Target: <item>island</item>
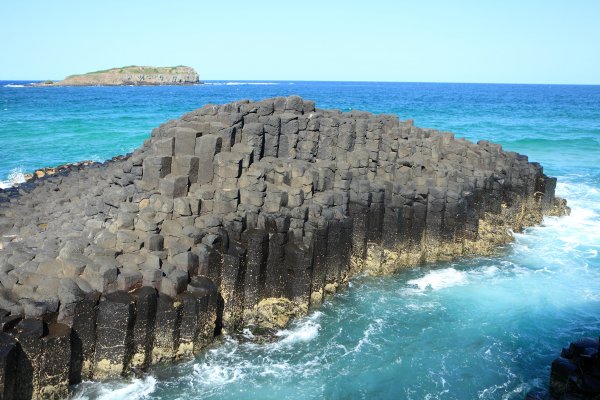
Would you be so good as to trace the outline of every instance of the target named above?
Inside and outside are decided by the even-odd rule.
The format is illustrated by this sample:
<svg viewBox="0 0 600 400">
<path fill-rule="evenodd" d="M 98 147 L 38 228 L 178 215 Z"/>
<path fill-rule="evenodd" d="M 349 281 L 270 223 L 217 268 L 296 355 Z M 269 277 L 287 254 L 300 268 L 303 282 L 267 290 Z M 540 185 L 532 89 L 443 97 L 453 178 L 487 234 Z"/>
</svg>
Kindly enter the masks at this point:
<svg viewBox="0 0 600 400">
<path fill-rule="evenodd" d="M 102 163 L 88 163 L 33 175 L 30 181 L 0 193 L 0 397 L 18 399 L 67 397 L 69 384 L 132 374 L 165 362 L 190 359 L 224 333 L 250 328 L 257 334 L 278 330 L 345 286 L 351 277 L 358 274 L 382 275 L 436 261 L 491 253 L 513 239 L 512 233 L 540 223 L 544 215 L 565 215 L 569 210 L 565 200 L 555 197 L 556 178 L 545 176 L 542 166 L 486 140 L 473 143 L 447 132 L 421 128 L 392 115 L 317 109 L 314 102 L 292 95 L 253 102 L 245 100 L 222 105 L 210 104 L 156 127 L 143 145 L 131 154 Z"/>
<path fill-rule="evenodd" d="M 56 82 L 47 81 L 37 86 L 126 86 L 131 85 L 140 86 L 144 85 L 148 86 L 161 85 L 191 85 L 200 83 L 198 74 L 193 68 L 186 66 L 164 67 L 138 66 L 127 66 L 125 67 L 108 69 L 104 70 L 69 76 L 62 81 Z"/>
</svg>

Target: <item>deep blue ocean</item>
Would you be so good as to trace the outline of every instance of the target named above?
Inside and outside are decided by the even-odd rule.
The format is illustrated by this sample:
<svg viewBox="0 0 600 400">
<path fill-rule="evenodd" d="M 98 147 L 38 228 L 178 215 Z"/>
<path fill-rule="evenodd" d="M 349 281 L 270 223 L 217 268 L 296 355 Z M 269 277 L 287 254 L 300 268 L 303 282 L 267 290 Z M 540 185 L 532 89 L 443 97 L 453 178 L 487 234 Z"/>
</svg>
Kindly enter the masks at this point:
<svg viewBox="0 0 600 400">
<path fill-rule="evenodd" d="M 2 186 L 21 179 L 23 171 L 85 159 L 102 160 L 131 151 L 148 138 L 152 127 L 205 104 L 297 94 L 316 101 L 319 108 L 355 109 L 396 114 L 402 119 L 414 118 L 416 125 L 450 131 L 474 141 L 484 139 L 500 143 L 507 149 L 521 152 L 543 165 L 547 174 L 559 177 L 557 194 L 567 198 L 573 214 L 563 218 L 546 218 L 542 226 L 529 229 L 496 256 L 429 265 L 384 278 L 355 277 L 347 287 L 305 318 L 294 322 L 274 343 L 258 344 L 239 338 L 227 337 L 193 361 L 155 369 L 145 378 L 81 384 L 74 390 L 73 398 L 83 399 L 523 399 L 529 390 L 547 387 L 551 362 L 568 342 L 584 336 L 600 336 L 600 86 L 320 82 L 210 82 L 204 85 L 180 87 L 27 87 L 25 82 L 0 81 L 0 180 Z"/>
</svg>

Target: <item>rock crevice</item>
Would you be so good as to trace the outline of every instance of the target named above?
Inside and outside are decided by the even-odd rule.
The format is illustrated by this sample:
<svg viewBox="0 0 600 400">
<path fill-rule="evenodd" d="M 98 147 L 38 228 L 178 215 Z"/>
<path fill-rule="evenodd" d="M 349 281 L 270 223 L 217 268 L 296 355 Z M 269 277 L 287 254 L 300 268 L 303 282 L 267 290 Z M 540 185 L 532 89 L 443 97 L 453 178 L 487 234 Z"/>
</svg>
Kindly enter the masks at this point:
<svg viewBox="0 0 600 400">
<path fill-rule="evenodd" d="M 316 305 L 356 273 L 387 274 L 409 266 L 468 255 L 489 254 L 512 239 L 510 233 L 541 222 L 543 214 L 565 214 L 567 202 L 554 196 L 556 179 L 545 176 L 541 166 L 521 155 L 484 141 L 474 144 L 445 132 L 420 128 L 391 115 L 316 109 L 314 102 L 293 96 L 255 102 L 243 101 L 222 105 L 207 105 L 155 129 L 142 147 L 126 157 L 33 179 L 20 187 L 0 192 L 0 356 L 0 391 L 15 398 L 63 396 L 71 383 L 125 374 L 159 363 L 193 356 L 224 330 L 230 333 L 243 326 L 278 329 Z M 55 360 L 47 355 L 60 354 Z"/>
</svg>

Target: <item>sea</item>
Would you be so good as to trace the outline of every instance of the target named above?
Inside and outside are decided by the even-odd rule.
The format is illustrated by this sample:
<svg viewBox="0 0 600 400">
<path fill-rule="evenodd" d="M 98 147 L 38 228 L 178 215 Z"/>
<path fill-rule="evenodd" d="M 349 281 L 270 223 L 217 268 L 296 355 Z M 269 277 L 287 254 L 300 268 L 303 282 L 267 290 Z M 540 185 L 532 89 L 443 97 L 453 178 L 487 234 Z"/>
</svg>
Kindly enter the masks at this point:
<svg viewBox="0 0 600 400">
<path fill-rule="evenodd" d="M 523 399 L 529 391 L 548 388 L 551 362 L 570 341 L 600 335 L 600 86 L 423 83 L 207 81 L 204 85 L 172 87 L 28 87 L 29 81 L 0 81 L 0 180 L 3 187 L 23 180 L 23 174 L 38 168 L 82 160 L 101 160 L 132 151 L 148 138 L 152 127 L 206 104 L 297 94 L 316 101 L 317 107 L 395 114 L 402 119 L 414 119 L 416 125 L 454 132 L 458 137 L 501 143 L 505 149 L 523 153 L 542 165 L 546 174 L 558 177 L 557 194 L 567 199 L 573 213 L 567 217 L 545 217 L 543 224 L 514 235 L 516 240 L 492 257 L 480 257 L 433 264 L 408 270 L 391 277 L 354 277 L 346 288 L 276 335 L 274 342 L 254 342 L 250 331 L 222 338 L 192 361 L 152 369 L 148 375 L 99 383 L 85 382 L 73 388 L 72 399 L 518 399 Z"/>
</svg>

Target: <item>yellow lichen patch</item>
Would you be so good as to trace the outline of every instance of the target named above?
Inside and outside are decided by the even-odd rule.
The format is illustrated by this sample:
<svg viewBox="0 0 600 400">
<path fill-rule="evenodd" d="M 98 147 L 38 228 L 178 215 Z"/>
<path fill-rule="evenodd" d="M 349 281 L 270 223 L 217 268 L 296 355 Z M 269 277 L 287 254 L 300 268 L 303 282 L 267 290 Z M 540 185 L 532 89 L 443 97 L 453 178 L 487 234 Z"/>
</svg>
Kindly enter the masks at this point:
<svg viewBox="0 0 600 400">
<path fill-rule="evenodd" d="M 257 307 L 255 306 L 251 308 L 245 308 L 243 311 L 243 325 L 246 326 L 250 326 L 255 325 L 255 320 L 257 313 Z"/>
<path fill-rule="evenodd" d="M 192 342 L 183 342 L 185 343 L 180 343 L 176 353 L 176 359 L 188 358 L 192 358 L 194 353 L 194 343 Z"/>
<path fill-rule="evenodd" d="M 91 361 L 89 360 L 84 360 L 82 364 L 82 376 L 85 376 L 83 377 L 90 375 L 92 372 L 92 368 L 93 366 Z"/>
<path fill-rule="evenodd" d="M 322 304 L 323 300 L 323 289 L 320 289 L 320 290 L 312 292 L 310 298 L 310 305 L 313 306 L 319 305 Z"/>
<path fill-rule="evenodd" d="M 47 399 L 65 399 L 68 395 L 68 386 L 65 381 L 65 384 L 61 385 L 47 385 L 40 388 L 39 391 L 35 391 L 32 396 L 32 400 L 42 399 L 46 400 Z"/>
<path fill-rule="evenodd" d="M 145 353 L 135 353 L 132 358 L 131 363 L 131 367 L 135 368 L 139 368 L 144 366 L 145 362 Z"/>
<path fill-rule="evenodd" d="M 256 308 L 256 315 L 255 322 L 258 327 L 263 328 L 271 329 L 275 328 L 280 329 L 286 327 L 291 319 L 306 315 L 308 311 L 308 304 L 304 304 L 284 298 L 268 298 L 261 301 Z"/>
<path fill-rule="evenodd" d="M 567 208 L 567 203 L 565 199 L 559 198 L 554 198 L 553 201 L 552 205 L 548 211 L 547 214 L 549 216 L 561 217 L 563 216 L 570 215 L 571 210 L 568 206 Z"/>
<path fill-rule="evenodd" d="M 378 245 L 369 244 L 367 251 L 367 257 L 363 269 L 365 273 L 372 276 L 389 275 L 397 272 L 400 264 L 399 261 L 403 254 L 401 252 L 385 249 Z"/>
<path fill-rule="evenodd" d="M 152 350 L 152 364 L 156 364 L 164 362 L 168 362 L 172 361 L 175 355 L 173 349 L 168 348 L 154 347 Z"/>
<path fill-rule="evenodd" d="M 107 359 L 103 359 L 96 363 L 94 370 L 94 378 L 97 379 L 107 379 L 105 378 L 120 376 L 123 371 L 123 364 L 119 363 L 114 363 Z"/>
<path fill-rule="evenodd" d="M 337 282 L 333 282 L 331 283 L 327 283 L 324 287 L 324 292 L 327 294 L 332 294 L 336 293 L 339 285 Z"/>
</svg>

